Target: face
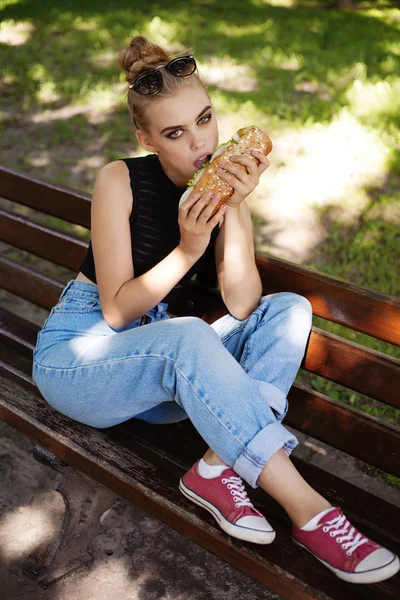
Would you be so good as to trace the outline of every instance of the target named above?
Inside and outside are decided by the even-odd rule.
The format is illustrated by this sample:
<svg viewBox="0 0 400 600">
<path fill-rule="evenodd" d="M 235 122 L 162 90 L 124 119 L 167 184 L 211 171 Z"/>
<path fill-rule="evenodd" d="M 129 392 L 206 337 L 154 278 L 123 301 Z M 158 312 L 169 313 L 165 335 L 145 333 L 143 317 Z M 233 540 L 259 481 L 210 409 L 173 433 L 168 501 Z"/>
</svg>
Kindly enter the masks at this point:
<svg viewBox="0 0 400 600">
<path fill-rule="evenodd" d="M 199 167 L 194 165 L 195 161 L 204 154 L 212 154 L 218 145 L 218 130 L 215 113 L 206 91 L 201 86 L 188 86 L 178 91 L 172 98 L 160 98 L 159 102 L 152 102 L 149 107 L 149 118 L 151 125 L 151 129 L 148 135 L 139 130 L 136 132 L 137 138 L 142 147 L 152 152 L 158 151 L 159 160 L 166 174 L 179 187 L 185 187 Z"/>
</svg>

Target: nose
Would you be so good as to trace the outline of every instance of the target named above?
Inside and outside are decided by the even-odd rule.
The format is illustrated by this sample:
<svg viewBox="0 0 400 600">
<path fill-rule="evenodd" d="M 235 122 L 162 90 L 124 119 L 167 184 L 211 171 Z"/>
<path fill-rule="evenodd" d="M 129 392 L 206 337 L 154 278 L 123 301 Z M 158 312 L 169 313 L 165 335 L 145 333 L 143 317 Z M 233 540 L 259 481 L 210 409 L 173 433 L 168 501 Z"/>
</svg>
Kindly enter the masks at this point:
<svg viewBox="0 0 400 600">
<path fill-rule="evenodd" d="M 196 134 L 193 134 L 191 146 L 193 151 L 201 151 L 205 146 L 205 137 L 203 134 L 199 133 L 194 133 Z"/>
</svg>

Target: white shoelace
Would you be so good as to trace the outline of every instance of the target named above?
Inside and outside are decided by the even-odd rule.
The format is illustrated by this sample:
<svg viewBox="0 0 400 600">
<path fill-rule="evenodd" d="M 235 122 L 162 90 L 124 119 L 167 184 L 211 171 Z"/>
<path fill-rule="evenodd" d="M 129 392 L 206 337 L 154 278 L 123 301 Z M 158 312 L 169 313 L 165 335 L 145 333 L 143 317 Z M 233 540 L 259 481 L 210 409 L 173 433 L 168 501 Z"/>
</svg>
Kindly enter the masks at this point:
<svg viewBox="0 0 400 600">
<path fill-rule="evenodd" d="M 236 507 L 244 506 L 248 506 L 254 509 L 252 503 L 248 497 L 247 492 L 244 485 L 242 479 L 239 477 L 231 476 L 228 478 L 223 478 L 222 483 L 227 485 L 227 488 L 230 489 L 231 493 L 234 497 Z"/>
<path fill-rule="evenodd" d="M 335 537 L 337 542 L 341 544 L 343 549 L 347 551 L 346 554 L 349 556 L 361 545 L 369 541 L 367 538 L 363 537 L 361 533 L 356 532 L 355 528 L 351 526 L 350 522 L 346 519 L 345 515 L 335 517 L 332 521 L 327 521 L 323 527 L 323 532 L 329 532 L 330 536 Z M 340 534 L 345 534 L 340 537 Z"/>
</svg>

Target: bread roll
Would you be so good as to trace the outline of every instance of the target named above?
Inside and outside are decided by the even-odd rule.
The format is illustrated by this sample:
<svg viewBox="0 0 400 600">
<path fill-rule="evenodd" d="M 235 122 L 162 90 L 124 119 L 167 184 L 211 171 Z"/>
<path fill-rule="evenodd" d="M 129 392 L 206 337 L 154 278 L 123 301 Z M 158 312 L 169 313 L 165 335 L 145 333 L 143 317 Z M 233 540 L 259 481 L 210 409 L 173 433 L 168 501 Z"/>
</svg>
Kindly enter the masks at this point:
<svg viewBox="0 0 400 600">
<path fill-rule="evenodd" d="M 266 157 L 271 151 L 273 146 L 268 135 L 255 125 L 238 130 L 230 140 L 217 149 L 212 156 L 209 162 L 202 166 L 200 170 L 196 172 L 193 178 L 188 184 L 188 188 L 184 193 L 180 199 L 179 206 L 193 193 L 211 191 L 215 194 L 219 193 L 221 198 L 210 217 L 211 218 L 228 199 L 232 196 L 234 189 L 224 180 L 218 175 L 217 171 L 220 160 L 224 160 L 229 161 L 229 157 L 233 154 L 238 155 L 243 155 L 255 158 L 251 151 L 257 149 L 261 150 Z M 246 167 L 238 163 L 235 163 L 243 169 L 246 170 Z"/>
</svg>

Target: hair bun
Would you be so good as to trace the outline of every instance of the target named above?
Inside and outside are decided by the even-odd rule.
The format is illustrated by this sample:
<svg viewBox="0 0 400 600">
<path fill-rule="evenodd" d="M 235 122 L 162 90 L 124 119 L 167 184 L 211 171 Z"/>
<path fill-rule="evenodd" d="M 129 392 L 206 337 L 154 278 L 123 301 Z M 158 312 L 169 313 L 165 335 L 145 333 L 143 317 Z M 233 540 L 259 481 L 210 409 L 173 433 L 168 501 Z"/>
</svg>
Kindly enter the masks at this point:
<svg viewBox="0 0 400 600">
<path fill-rule="evenodd" d="M 144 36 L 136 36 L 131 39 L 129 47 L 125 48 L 118 53 L 117 58 L 117 63 L 126 74 L 126 80 L 129 84 L 138 76 L 140 72 L 150 66 L 157 66 L 161 63 L 170 61 L 168 53 L 159 46 L 150 42 Z"/>
</svg>

